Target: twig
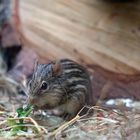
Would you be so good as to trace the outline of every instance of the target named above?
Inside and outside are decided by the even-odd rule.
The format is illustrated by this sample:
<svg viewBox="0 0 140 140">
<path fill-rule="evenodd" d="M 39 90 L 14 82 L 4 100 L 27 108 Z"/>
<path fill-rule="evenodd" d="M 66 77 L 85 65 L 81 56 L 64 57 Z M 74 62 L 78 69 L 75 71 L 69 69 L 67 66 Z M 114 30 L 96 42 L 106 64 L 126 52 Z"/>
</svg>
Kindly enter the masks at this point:
<svg viewBox="0 0 140 140">
<path fill-rule="evenodd" d="M 105 99 L 107 96 L 109 90 L 112 85 L 112 82 L 111 81 L 107 81 L 107 84 L 106 82 L 102 89 L 100 95 L 99 99 L 96 104 L 96 106 L 100 106 L 100 101 Z"/>
<path fill-rule="evenodd" d="M 79 115 L 76 115 L 73 119 L 68 122 L 67 122 L 62 125 L 57 129 L 55 130 L 51 133 L 50 133 L 49 137 L 54 136 L 58 133 L 62 131 L 68 127 L 69 126 L 76 122 L 80 117 Z"/>
<path fill-rule="evenodd" d="M 4 131 L 10 129 L 21 126 L 31 127 L 35 127 L 36 129 L 36 126 L 34 125 L 25 124 L 21 124 L 19 125 L 15 125 L 4 128 L 0 129 L 0 131 Z M 43 126 L 37 126 L 40 127 L 46 134 L 46 131 Z M 41 132 L 41 131 L 40 130 L 40 132 Z"/>
</svg>

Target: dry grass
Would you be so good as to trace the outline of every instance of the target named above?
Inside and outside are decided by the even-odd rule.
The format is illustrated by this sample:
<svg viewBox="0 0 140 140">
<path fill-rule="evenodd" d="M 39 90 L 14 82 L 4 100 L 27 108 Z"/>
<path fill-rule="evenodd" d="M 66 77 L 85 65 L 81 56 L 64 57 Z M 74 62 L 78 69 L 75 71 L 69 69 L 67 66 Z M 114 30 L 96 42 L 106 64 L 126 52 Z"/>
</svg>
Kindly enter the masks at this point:
<svg viewBox="0 0 140 140">
<path fill-rule="evenodd" d="M 6 122 L 9 120 L 17 120 L 22 119 L 26 122 L 26 126 L 28 129 L 28 131 L 23 133 L 23 132 L 18 135 L 10 138 L 15 139 L 24 139 L 28 138 L 33 139 L 46 139 L 67 140 L 85 140 L 83 139 L 90 140 L 94 140 L 92 139 L 101 140 L 115 140 L 123 140 L 125 139 L 130 140 L 128 139 L 138 140 L 140 136 L 140 114 L 135 111 L 123 111 L 107 109 L 102 109 L 101 107 L 96 106 L 87 108 L 86 106 L 87 112 L 86 114 L 81 116 L 81 112 L 78 113 L 76 117 L 71 120 L 67 122 L 62 122 L 56 126 L 58 127 L 50 131 L 46 125 L 43 126 L 37 122 L 37 121 L 30 117 L 27 117 L 19 118 L 16 116 L 16 112 L 12 111 L 8 111 L 6 108 L 2 108 L 0 112 L 0 132 L 4 132 L 8 133 L 14 126 L 8 127 Z M 45 121 L 50 121 L 46 119 Z"/>
</svg>

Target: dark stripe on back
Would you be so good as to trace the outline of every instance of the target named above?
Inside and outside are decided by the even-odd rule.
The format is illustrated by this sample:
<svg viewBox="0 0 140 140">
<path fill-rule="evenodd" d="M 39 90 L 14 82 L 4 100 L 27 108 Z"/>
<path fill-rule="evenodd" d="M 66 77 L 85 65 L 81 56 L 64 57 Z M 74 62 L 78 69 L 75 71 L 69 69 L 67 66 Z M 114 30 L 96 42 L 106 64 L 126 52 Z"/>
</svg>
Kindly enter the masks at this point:
<svg viewBox="0 0 140 140">
<path fill-rule="evenodd" d="M 62 59 L 59 61 L 63 63 L 66 62 L 71 62 L 75 63 L 75 62 L 69 59 Z"/>
<path fill-rule="evenodd" d="M 78 87 L 80 88 L 69 88 L 68 93 L 73 94 L 74 93 L 75 94 L 77 92 L 81 92 L 86 93 L 88 92 L 84 90 L 86 89 L 82 88 Z M 86 86 L 85 85 L 85 87 L 86 87 Z"/>
<path fill-rule="evenodd" d="M 68 88 L 75 88 L 76 85 L 82 85 L 86 87 L 87 81 L 85 80 L 78 80 L 80 81 L 75 81 L 71 83 L 68 83 Z"/>
<path fill-rule="evenodd" d="M 80 77 L 79 78 L 87 79 L 88 77 L 88 75 L 82 72 L 78 71 L 72 71 L 70 72 L 65 74 L 67 78 L 78 77 L 76 78 Z"/>
<path fill-rule="evenodd" d="M 64 69 L 70 69 L 74 68 L 81 69 L 77 64 L 70 63 L 72 64 L 64 64 L 62 65 Z"/>
<path fill-rule="evenodd" d="M 63 59 L 59 61 L 62 63 L 62 67 L 65 69 L 71 69 L 76 68 L 82 71 L 85 71 L 85 68 L 76 62 L 73 61 L 68 59 Z M 66 63 L 69 62 L 68 64 Z"/>
</svg>

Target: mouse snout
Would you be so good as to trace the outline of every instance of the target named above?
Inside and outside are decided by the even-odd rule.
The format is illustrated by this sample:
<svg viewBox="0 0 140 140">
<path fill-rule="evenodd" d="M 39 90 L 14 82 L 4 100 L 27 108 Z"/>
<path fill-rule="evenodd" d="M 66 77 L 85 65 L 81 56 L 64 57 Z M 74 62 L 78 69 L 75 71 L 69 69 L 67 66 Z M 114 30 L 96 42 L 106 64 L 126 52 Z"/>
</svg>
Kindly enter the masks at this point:
<svg viewBox="0 0 140 140">
<path fill-rule="evenodd" d="M 28 98 L 28 103 L 33 104 L 35 104 L 37 102 L 37 98 L 30 96 Z"/>
</svg>

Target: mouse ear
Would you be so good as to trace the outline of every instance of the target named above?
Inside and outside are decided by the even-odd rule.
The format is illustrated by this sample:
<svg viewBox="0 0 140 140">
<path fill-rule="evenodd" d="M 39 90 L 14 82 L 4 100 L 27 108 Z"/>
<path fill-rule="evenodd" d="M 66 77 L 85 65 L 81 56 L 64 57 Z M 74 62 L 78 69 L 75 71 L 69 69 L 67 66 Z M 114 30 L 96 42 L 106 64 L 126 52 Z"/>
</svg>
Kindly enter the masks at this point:
<svg viewBox="0 0 140 140">
<path fill-rule="evenodd" d="M 52 67 L 53 75 L 57 76 L 58 75 L 61 73 L 61 66 L 60 61 L 55 61 L 52 63 Z"/>
</svg>

